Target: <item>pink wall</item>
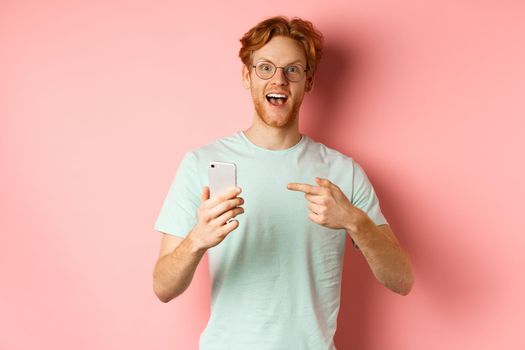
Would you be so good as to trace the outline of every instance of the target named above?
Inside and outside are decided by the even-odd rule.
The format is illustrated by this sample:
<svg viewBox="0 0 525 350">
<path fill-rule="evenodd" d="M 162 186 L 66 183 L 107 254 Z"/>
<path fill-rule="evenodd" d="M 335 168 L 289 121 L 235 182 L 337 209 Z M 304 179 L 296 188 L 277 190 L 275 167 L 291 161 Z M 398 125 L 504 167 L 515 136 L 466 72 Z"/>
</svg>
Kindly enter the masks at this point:
<svg viewBox="0 0 525 350">
<path fill-rule="evenodd" d="M 222 2 L 112 1 L 1 1 L 0 6 L 0 349 L 194 349 L 209 312 L 209 279 L 203 263 L 187 293 L 166 305 L 158 301 L 152 292 L 151 273 L 158 251 L 160 235 L 151 229 L 183 152 L 249 126 L 253 115 L 249 94 L 242 88 L 238 38 L 253 24 L 273 14 L 299 15 L 313 21 L 326 35 L 326 57 L 320 69 L 317 85 L 303 108 L 301 131 L 352 156 L 362 164 L 377 189 L 385 215 L 413 258 L 417 282 L 409 297 L 399 297 L 377 284 L 358 253 L 348 250 L 337 341 L 339 349 L 524 349 L 525 273 L 523 220 L 525 167 L 523 163 L 525 100 L 524 4 L 519 1 L 364 1 L 341 2 L 266 1 L 262 7 L 247 1 Z"/>
</svg>

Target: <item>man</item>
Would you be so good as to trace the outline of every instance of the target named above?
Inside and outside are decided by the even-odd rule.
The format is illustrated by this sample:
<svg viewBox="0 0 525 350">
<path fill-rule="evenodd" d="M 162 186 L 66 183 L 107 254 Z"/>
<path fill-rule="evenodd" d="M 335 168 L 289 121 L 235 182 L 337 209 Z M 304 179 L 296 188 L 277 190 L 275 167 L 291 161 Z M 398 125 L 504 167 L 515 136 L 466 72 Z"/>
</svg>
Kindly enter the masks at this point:
<svg viewBox="0 0 525 350">
<path fill-rule="evenodd" d="M 255 109 L 253 124 L 247 129 L 185 154 L 154 228 L 163 233 L 160 255 L 154 269 L 154 291 L 161 301 L 167 302 L 179 295 L 187 288 L 204 253 L 208 251 L 212 285 L 211 317 L 200 339 L 200 349 L 246 350 L 275 349 L 335 349 L 333 341 L 339 307 L 342 265 L 347 235 L 359 247 L 376 278 L 388 288 L 404 296 L 410 291 L 413 281 L 409 258 L 400 246 L 380 210 L 378 199 L 362 168 L 352 159 L 298 132 L 299 111 L 305 92 L 311 91 L 318 62 L 322 54 L 322 35 L 307 21 L 277 17 L 262 21 L 244 35 L 240 55 L 243 62 L 243 80 L 245 88 L 250 89 Z M 223 195 L 210 199 L 207 185 L 207 169 L 210 161 L 234 162 L 237 166 L 238 187 Z"/>
</svg>

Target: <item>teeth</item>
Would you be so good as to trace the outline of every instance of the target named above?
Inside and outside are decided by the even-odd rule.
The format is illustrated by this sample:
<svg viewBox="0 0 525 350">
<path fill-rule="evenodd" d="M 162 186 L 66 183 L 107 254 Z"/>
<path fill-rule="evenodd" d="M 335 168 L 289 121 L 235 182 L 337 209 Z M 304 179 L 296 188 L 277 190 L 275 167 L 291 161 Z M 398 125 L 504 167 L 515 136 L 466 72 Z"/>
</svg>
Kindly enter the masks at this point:
<svg viewBox="0 0 525 350">
<path fill-rule="evenodd" d="M 286 95 L 282 94 L 271 93 L 266 96 L 269 98 L 281 98 L 283 99 L 287 98 Z"/>
</svg>

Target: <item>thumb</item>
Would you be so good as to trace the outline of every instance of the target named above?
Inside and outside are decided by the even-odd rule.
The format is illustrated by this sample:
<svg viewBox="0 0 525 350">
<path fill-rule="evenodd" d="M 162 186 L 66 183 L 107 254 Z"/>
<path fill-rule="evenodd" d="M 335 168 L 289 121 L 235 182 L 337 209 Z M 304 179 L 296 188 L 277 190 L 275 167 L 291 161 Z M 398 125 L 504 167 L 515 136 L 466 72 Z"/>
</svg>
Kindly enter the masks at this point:
<svg viewBox="0 0 525 350">
<path fill-rule="evenodd" d="M 210 195 L 209 187 L 208 186 L 204 186 L 201 195 L 201 201 L 204 201 L 209 199 Z"/>
<path fill-rule="evenodd" d="M 330 185 L 330 181 L 326 179 L 317 177 L 315 179 L 318 184 L 324 187 L 329 187 Z"/>
</svg>

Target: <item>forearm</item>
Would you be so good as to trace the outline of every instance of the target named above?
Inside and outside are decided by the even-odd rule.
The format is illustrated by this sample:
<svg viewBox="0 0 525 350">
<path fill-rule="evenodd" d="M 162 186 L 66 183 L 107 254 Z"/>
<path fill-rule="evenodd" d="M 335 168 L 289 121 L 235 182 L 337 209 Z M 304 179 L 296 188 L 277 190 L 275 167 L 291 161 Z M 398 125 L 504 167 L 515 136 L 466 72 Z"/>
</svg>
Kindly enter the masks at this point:
<svg viewBox="0 0 525 350">
<path fill-rule="evenodd" d="M 190 284 L 196 269 L 200 261 L 206 250 L 197 248 L 188 235 L 171 253 L 166 255 L 159 259 L 156 264 L 154 270 L 153 284 L 154 290 L 159 299 L 164 302 L 168 302 L 184 292 Z"/>
<path fill-rule="evenodd" d="M 347 229 L 347 231 L 361 251 L 377 280 L 391 290 L 399 294 L 404 295 L 408 294 L 413 284 L 413 277 L 410 259 L 394 237 L 391 237 L 383 231 L 364 213 L 359 222 Z"/>
</svg>

